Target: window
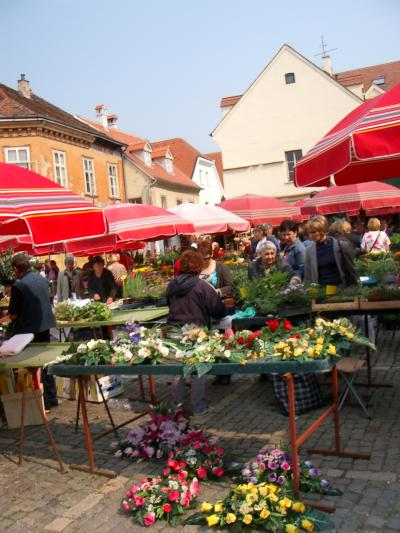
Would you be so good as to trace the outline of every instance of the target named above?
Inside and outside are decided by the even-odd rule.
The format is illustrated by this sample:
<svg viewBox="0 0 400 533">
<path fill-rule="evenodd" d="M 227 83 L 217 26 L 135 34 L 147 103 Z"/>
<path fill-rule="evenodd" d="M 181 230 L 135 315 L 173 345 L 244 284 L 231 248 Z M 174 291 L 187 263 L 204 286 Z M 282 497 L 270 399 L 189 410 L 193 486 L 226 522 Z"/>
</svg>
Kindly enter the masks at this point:
<svg viewBox="0 0 400 533">
<path fill-rule="evenodd" d="M 288 181 L 293 183 L 294 179 L 294 168 L 296 163 L 301 159 L 302 155 L 302 150 L 295 150 L 293 151 L 289 151 L 285 152 L 285 156 L 287 165 L 288 175 Z"/>
<path fill-rule="evenodd" d="M 177 199 L 176 201 L 178 206 L 182 204 L 183 203 L 181 199 Z"/>
<path fill-rule="evenodd" d="M 172 160 L 167 158 L 166 161 L 166 169 L 168 173 L 172 173 L 173 171 L 173 167 Z"/>
<path fill-rule="evenodd" d="M 377 85 L 381 85 L 385 84 L 385 79 L 382 75 L 382 77 L 378 77 L 373 80 L 373 83 Z"/>
<path fill-rule="evenodd" d="M 57 183 L 64 187 L 68 186 L 65 152 L 57 151 L 53 150 L 53 155 L 54 175 L 56 183 Z"/>
<path fill-rule="evenodd" d="M 30 156 L 28 147 L 17 147 L 15 148 L 6 148 L 5 151 L 6 158 L 6 162 L 11 164 L 15 164 L 27 169 L 30 169 Z"/>
<path fill-rule="evenodd" d="M 203 171 L 201 170 L 199 170 L 199 176 L 200 186 L 202 187 L 204 185 L 203 180 Z"/>
<path fill-rule="evenodd" d="M 161 196 L 161 207 L 165 209 L 167 209 L 167 197 L 165 196 Z"/>
<path fill-rule="evenodd" d="M 83 169 L 85 185 L 85 190 L 86 194 L 92 195 L 96 195 L 95 179 L 94 170 L 94 164 L 92 159 L 83 158 Z"/>
<path fill-rule="evenodd" d="M 205 171 L 205 185 L 208 186 L 209 186 L 209 182 L 208 175 L 209 174 L 208 171 Z"/>
<path fill-rule="evenodd" d="M 146 165 L 147 166 L 151 167 L 152 163 L 152 161 L 151 152 L 147 151 L 144 151 L 144 161 Z"/>
<path fill-rule="evenodd" d="M 114 164 L 108 164 L 109 185 L 110 195 L 113 198 L 119 198 L 119 187 L 117 171 L 117 166 Z"/>
<path fill-rule="evenodd" d="M 291 84 L 295 83 L 295 74 L 293 73 L 286 73 L 285 76 L 285 80 L 286 84 Z"/>
</svg>

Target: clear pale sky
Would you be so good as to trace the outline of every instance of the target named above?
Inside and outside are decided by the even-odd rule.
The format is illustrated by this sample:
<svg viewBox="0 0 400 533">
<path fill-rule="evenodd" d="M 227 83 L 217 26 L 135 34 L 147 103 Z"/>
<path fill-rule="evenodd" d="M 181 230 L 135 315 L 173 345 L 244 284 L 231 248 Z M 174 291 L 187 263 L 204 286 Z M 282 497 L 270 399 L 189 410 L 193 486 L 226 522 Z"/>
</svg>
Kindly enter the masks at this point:
<svg viewBox="0 0 400 533">
<path fill-rule="evenodd" d="M 320 40 L 323 34 L 329 48 L 339 48 L 331 54 L 334 72 L 392 61 L 400 59 L 400 0 L 334 0 L 329 2 L 310 0 L 10 0 L 0 0 L 0 15 L 2 44 L 0 54 L 0 82 L 15 88 L 20 73 L 25 73 L 35 93 L 71 113 L 94 117 L 94 106 L 99 103 L 107 104 L 109 113 L 118 114 L 120 128 L 153 141 L 173 137 L 184 137 L 202 152 L 219 149 L 208 135 L 220 119 L 219 100 L 224 96 L 241 94 L 261 71 L 285 41 L 312 61 L 319 64 Z"/>
</svg>

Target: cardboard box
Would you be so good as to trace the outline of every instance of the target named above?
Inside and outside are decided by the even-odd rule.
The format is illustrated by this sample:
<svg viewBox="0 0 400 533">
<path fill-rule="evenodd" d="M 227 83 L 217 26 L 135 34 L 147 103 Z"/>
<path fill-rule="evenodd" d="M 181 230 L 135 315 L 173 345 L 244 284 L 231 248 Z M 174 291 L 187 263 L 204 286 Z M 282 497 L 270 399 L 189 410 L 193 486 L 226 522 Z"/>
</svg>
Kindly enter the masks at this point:
<svg viewBox="0 0 400 533">
<path fill-rule="evenodd" d="M 21 420 L 22 392 L 17 393 L 2 395 L 1 398 L 3 404 L 7 422 L 9 429 L 19 428 Z M 39 389 L 31 392 L 26 392 L 26 398 L 24 418 L 24 426 L 37 425 L 43 424 L 43 421 L 37 405 L 33 395 L 34 393 L 38 397 L 44 410 L 43 399 L 43 391 Z"/>
<path fill-rule="evenodd" d="M 60 377 L 56 376 L 56 382 L 57 394 L 58 398 L 68 399 L 73 400 L 77 399 L 78 395 L 77 386 L 77 382 L 76 378 Z"/>
<path fill-rule="evenodd" d="M 123 393 L 123 385 L 120 376 L 115 376 L 112 375 L 108 376 L 98 377 L 100 386 L 102 390 L 105 399 L 113 398 Z M 98 386 L 95 380 L 94 376 L 90 376 L 89 382 L 87 382 L 86 397 L 87 401 L 99 403 L 102 402 L 101 394 Z"/>
</svg>

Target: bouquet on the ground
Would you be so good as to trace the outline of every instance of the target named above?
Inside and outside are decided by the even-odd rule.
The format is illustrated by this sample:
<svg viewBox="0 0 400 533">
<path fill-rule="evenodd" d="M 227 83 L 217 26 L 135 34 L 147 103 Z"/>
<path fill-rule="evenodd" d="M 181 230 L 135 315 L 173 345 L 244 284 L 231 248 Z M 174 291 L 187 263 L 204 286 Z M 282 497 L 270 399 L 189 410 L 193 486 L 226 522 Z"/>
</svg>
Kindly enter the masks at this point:
<svg viewBox="0 0 400 533">
<path fill-rule="evenodd" d="M 111 445 L 115 457 L 124 457 L 134 461 L 166 458 L 169 451 L 174 450 L 176 446 L 179 446 L 183 437 L 189 430 L 189 422 L 182 410 L 173 414 L 169 412 L 162 406 L 158 408 L 152 408 L 149 413 L 151 418 L 130 431 L 126 439 L 121 442 L 114 441 Z"/>
<path fill-rule="evenodd" d="M 178 465 L 183 462 L 191 475 L 196 477 L 200 480 L 215 478 L 220 478 L 225 474 L 226 470 L 225 460 L 226 454 L 224 448 L 218 445 L 218 439 L 215 437 L 209 437 L 204 434 L 204 429 L 192 429 L 181 437 L 180 441 L 173 450 L 168 453 L 168 457 L 167 466 L 171 471 L 175 471 Z"/>
<path fill-rule="evenodd" d="M 260 530 L 276 532 L 281 531 L 288 533 L 296 533 L 300 530 L 311 531 L 333 529 L 334 525 L 323 513 L 306 507 L 305 504 L 288 496 L 282 487 L 271 483 L 262 483 L 256 484 L 250 483 L 235 485 L 226 497 L 213 504 L 209 502 L 203 502 L 201 506 L 201 512 L 194 514 L 185 521 L 186 524 L 203 524 L 211 528 L 222 528 L 231 529 L 236 533 Z"/>
<path fill-rule="evenodd" d="M 164 475 L 153 478 L 145 478 L 138 484 L 134 484 L 127 493 L 121 504 L 122 510 L 131 515 L 137 522 L 143 526 L 151 527 L 158 520 L 165 520 L 170 526 L 175 526 L 179 520 L 179 518 L 188 508 L 192 507 L 199 491 L 199 484 L 197 479 L 188 480 L 188 472 L 183 469 L 179 469 L 176 473 L 164 476 Z"/>
<path fill-rule="evenodd" d="M 259 482 L 276 483 L 292 493 L 293 487 L 293 465 L 291 456 L 278 448 L 264 452 L 260 452 L 254 460 L 244 464 L 240 472 L 240 480 L 244 482 L 261 483 Z M 300 476 L 299 480 L 300 490 L 304 491 L 330 495 L 340 495 L 343 493 L 338 489 L 334 488 L 330 482 L 320 476 L 319 472 L 310 461 L 299 461 Z"/>
</svg>

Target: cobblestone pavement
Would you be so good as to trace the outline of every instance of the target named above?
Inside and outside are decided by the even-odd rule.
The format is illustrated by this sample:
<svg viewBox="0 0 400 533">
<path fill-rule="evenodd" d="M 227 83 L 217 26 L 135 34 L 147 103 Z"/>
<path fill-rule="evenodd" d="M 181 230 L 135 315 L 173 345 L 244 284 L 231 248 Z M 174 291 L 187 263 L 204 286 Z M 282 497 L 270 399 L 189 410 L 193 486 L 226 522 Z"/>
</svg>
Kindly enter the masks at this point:
<svg viewBox="0 0 400 533">
<path fill-rule="evenodd" d="M 113 437 L 109 436 L 95 443 L 96 465 L 117 471 L 118 476 L 112 480 L 73 470 L 59 474 L 43 426 L 26 427 L 26 460 L 22 466 L 18 466 L 18 430 L 0 430 L 0 532 L 32 532 L 95 533 L 144 531 L 128 517 L 119 512 L 119 501 L 133 481 L 159 471 L 160 465 L 147 463 L 131 464 L 114 458 L 108 449 Z M 341 414 L 341 428 L 342 442 L 345 449 L 370 453 L 372 458 L 368 461 L 331 457 L 315 457 L 315 463 L 344 493 L 343 497 L 326 498 L 326 502 L 336 502 L 336 512 L 332 516 L 338 532 L 400 532 L 400 422 L 399 411 L 400 363 L 397 358 L 399 334 L 394 337 L 391 332 L 383 332 L 378 344 L 378 352 L 374 357 L 374 380 L 388 384 L 393 384 L 394 388 L 361 388 L 362 395 L 368 399 L 372 420 L 366 420 L 358 406 L 346 405 Z M 244 462 L 254 456 L 261 447 L 288 441 L 288 420 L 279 414 L 271 404 L 273 398 L 270 383 L 260 383 L 257 376 L 234 376 L 230 386 L 213 385 L 213 377 L 208 378 L 207 394 L 215 409 L 203 422 L 209 432 L 220 436 L 223 445 L 230 450 L 234 458 Z M 73 428 L 76 402 L 66 400 L 50 414 L 51 426 L 65 463 L 81 463 L 86 460 L 83 433 L 75 434 Z M 215 500 L 226 493 L 231 482 L 227 479 L 221 482 L 202 483 L 201 499 Z M 93 433 L 108 428 L 102 405 L 89 404 L 89 410 Z M 332 443 L 332 423 L 328 422 L 309 441 L 310 446 L 329 447 Z M 162 521 L 149 530 L 192 532 L 199 531 L 196 526 L 166 528 Z M 157 391 L 160 398 L 169 398 L 168 377 L 157 378 Z M 315 412 L 298 418 L 298 428 L 305 428 L 319 414 Z M 114 410 L 116 422 L 124 420 L 130 412 Z M 128 387 L 130 394 L 136 387 L 136 381 L 129 380 Z M 129 429 L 125 428 L 120 433 L 125 434 Z M 306 456 L 306 444 L 302 456 Z"/>
</svg>

